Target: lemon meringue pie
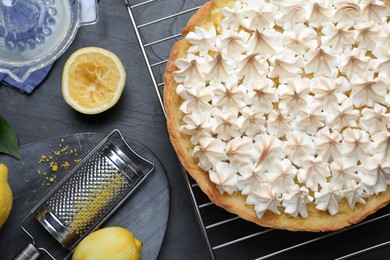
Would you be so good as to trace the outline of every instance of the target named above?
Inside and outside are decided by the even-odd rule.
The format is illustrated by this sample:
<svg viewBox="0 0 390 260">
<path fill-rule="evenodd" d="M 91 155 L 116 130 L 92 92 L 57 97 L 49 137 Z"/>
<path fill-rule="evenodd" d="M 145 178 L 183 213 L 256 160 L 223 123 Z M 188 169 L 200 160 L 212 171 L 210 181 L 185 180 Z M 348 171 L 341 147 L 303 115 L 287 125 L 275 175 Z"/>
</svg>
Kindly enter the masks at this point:
<svg viewBox="0 0 390 260">
<path fill-rule="evenodd" d="M 214 203 L 243 218 L 263 226 L 296 231 L 326 231 L 337 230 L 358 222 L 390 202 L 390 133 L 390 14 L 389 1 L 369 0 L 211 0 L 203 5 L 191 19 L 183 31 L 183 39 L 174 44 L 165 73 L 164 104 L 166 109 L 169 134 L 174 148 L 185 168 Z"/>
</svg>

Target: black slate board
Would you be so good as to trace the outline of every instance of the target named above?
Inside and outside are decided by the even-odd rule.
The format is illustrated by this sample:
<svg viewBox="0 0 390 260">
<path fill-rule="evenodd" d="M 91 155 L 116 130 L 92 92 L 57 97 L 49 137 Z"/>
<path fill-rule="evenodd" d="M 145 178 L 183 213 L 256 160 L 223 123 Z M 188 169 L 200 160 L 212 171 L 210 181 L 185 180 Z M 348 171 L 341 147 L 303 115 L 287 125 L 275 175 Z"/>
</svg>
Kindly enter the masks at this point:
<svg viewBox="0 0 390 260">
<path fill-rule="evenodd" d="M 9 182 L 14 195 L 13 208 L 7 221 L 0 230 L 0 259 L 11 259 L 26 245 L 30 242 L 29 237 L 19 227 L 20 222 L 29 211 L 34 206 L 76 165 L 73 159 L 81 159 L 108 134 L 88 133 L 81 133 L 44 140 L 40 142 L 20 147 L 22 157 L 20 161 L 8 156 L 0 155 L 0 162 L 5 163 L 9 169 Z M 140 143 L 125 137 L 126 140 L 132 149 L 141 156 L 155 164 L 155 169 L 138 189 L 107 221 L 103 226 L 120 226 L 131 230 L 143 243 L 142 260 L 156 259 L 158 255 L 164 236 L 167 224 L 169 211 L 169 184 L 163 166 L 152 152 Z M 45 247 L 59 259 L 64 258 L 65 251 L 56 247 L 60 244 L 54 241 L 55 246 L 39 244 L 39 236 L 36 240 L 38 246 Z M 50 161 L 58 162 L 59 168 L 57 173 L 52 172 L 49 165 Z M 54 157 L 47 162 L 39 162 L 41 154 Z M 67 170 L 59 165 L 67 160 L 72 166 Z M 53 152 L 58 151 L 67 146 L 67 150 L 57 155 Z M 55 175 L 57 176 L 52 184 L 49 179 Z M 70 151 L 76 149 L 76 154 Z M 47 237 L 40 239 L 44 241 Z"/>
</svg>

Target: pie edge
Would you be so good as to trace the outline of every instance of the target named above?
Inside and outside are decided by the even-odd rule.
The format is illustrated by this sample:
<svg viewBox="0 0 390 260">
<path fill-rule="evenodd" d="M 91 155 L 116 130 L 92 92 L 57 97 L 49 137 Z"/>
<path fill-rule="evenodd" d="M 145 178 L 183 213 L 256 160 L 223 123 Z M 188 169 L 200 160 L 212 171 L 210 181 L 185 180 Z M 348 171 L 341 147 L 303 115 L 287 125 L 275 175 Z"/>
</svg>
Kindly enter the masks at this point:
<svg viewBox="0 0 390 260">
<path fill-rule="evenodd" d="M 174 64 L 176 59 L 186 56 L 189 43 L 185 40 L 185 36 L 190 32 L 194 30 L 196 26 L 203 26 L 210 21 L 212 21 L 212 11 L 218 6 L 222 6 L 221 2 L 235 2 L 235 0 L 212 0 L 202 5 L 198 11 L 194 14 L 182 32 L 183 38 L 175 43 L 172 49 L 168 60 L 164 77 L 164 107 L 166 112 L 168 133 L 173 147 L 181 163 L 185 169 L 196 182 L 200 188 L 209 198 L 213 203 L 242 218 L 255 223 L 261 226 L 294 231 L 309 231 L 313 232 L 330 231 L 338 230 L 359 222 L 383 207 L 390 203 L 390 189 L 388 185 L 387 190 L 377 195 L 373 195 L 366 199 L 366 204 L 356 204 L 355 208 L 351 210 L 345 198 L 339 202 L 339 211 L 336 215 L 331 215 L 327 212 L 316 210 L 314 203 L 307 204 L 308 212 L 308 218 L 294 217 L 283 213 L 279 215 L 271 212 L 267 210 L 261 220 L 257 217 L 253 207 L 245 204 L 245 196 L 238 193 L 232 195 L 222 194 L 218 191 L 215 184 L 211 182 L 206 171 L 200 169 L 192 156 L 192 151 L 190 150 L 193 146 L 185 136 L 180 133 L 180 120 L 184 114 L 179 110 L 181 99 L 176 93 L 176 87 L 178 86 L 173 77 L 173 72 L 177 70 Z M 390 0 L 383 0 L 386 4 L 390 5 Z"/>
</svg>

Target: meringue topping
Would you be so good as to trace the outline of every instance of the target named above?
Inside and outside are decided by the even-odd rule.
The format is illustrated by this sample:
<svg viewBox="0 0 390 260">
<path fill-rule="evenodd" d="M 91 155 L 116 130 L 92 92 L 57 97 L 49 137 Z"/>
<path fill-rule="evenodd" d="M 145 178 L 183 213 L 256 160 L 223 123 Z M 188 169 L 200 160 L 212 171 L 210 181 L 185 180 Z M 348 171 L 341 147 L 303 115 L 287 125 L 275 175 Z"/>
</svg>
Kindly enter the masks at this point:
<svg viewBox="0 0 390 260">
<path fill-rule="evenodd" d="M 331 15 L 332 9 L 324 3 L 316 1 L 312 1 L 312 3 L 307 5 L 307 9 L 308 9 L 306 18 L 311 26 L 316 27 L 322 26 L 325 22 L 327 22 L 331 21 Z"/>
<path fill-rule="evenodd" d="M 295 54 L 291 51 L 287 51 L 286 49 L 286 51 L 276 56 L 269 59 L 270 63 L 271 63 L 270 70 L 270 74 L 271 78 L 278 77 L 281 82 L 286 82 L 288 78 L 293 77 L 299 75 L 302 71 L 301 67 L 303 63 L 303 58 L 300 56 L 295 56 Z"/>
<path fill-rule="evenodd" d="M 195 31 L 193 32 L 189 32 L 186 37 L 187 41 L 191 43 L 192 44 L 190 48 L 189 47 L 188 52 L 192 53 L 196 53 L 198 52 L 203 56 L 207 54 L 209 50 L 214 51 L 216 50 L 215 44 L 216 40 L 216 31 L 214 27 L 211 27 L 209 31 L 207 31 L 203 28 L 199 27 L 195 27 Z"/>
<path fill-rule="evenodd" d="M 334 4 L 336 8 L 336 9 L 333 14 L 333 19 L 336 21 L 349 22 L 353 21 L 361 16 L 361 10 L 358 4 L 355 3 L 351 0 L 342 0 L 338 1 L 336 0 Z"/>
<path fill-rule="evenodd" d="M 218 139 L 227 140 L 234 138 L 240 135 L 241 134 L 240 127 L 237 121 L 238 116 L 237 112 L 223 112 L 217 108 L 214 108 L 212 111 L 211 126 L 213 133 L 217 134 L 218 138 Z"/>
<path fill-rule="evenodd" d="M 288 193 L 283 193 L 283 200 L 282 204 L 285 208 L 284 212 L 291 215 L 291 216 L 296 217 L 299 215 L 303 218 L 307 218 L 308 214 L 306 204 L 312 202 L 314 198 L 309 195 L 309 190 L 305 187 L 300 187 L 297 185 L 295 185 L 294 188 L 290 189 Z"/>
<path fill-rule="evenodd" d="M 296 113 L 297 113 L 306 108 L 310 102 L 311 98 L 308 94 L 310 89 L 310 81 L 306 78 L 301 78 L 295 77 L 297 78 L 289 78 L 287 84 L 280 85 L 278 89 L 279 99 L 281 107 L 286 108 L 292 109 Z"/>
<path fill-rule="evenodd" d="M 341 57 L 340 66 L 340 72 L 344 73 L 350 78 L 354 75 L 359 75 L 370 69 L 371 65 L 371 58 L 365 55 L 367 51 L 360 49 L 355 48 L 351 51 L 349 50 L 345 50 Z"/>
<path fill-rule="evenodd" d="M 267 64 L 266 60 L 262 58 L 262 56 L 258 53 L 254 53 L 244 57 L 239 63 L 240 68 L 237 73 L 240 77 L 244 77 L 245 80 L 249 80 L 258 78 L 262 78 L 265 76 L 267 69 Z"/>
<path fill-rule="evenodd" d="M 258 186 L 264 183 L 267 183 L 267 179 L 265 175 L 266 171 L 265 170 L 261 165 L 257 167 L 254 166 L 256 165 L 251 164 L 243 167 L 238 170 L 239 175 L 237 181 L 236 185 L 243 195 L 247 195 Z"/>
<path fill-rule="evenodd" d="M 219 49 L 215 55 L 212 61 L 210 61 L 209 65 L 210 69 L 209 70 L 206 74 L 208 79 L 221 82 L 225 82 L 228 77 L 229 77 L 231 69 L 230 70 L 230 65 L 226 62 L 221 51 Z"/>
<path fill-rule="evenodd" d="M 266 183 L 267 184 L 263 184 L 256 186 L 256 187 L 248 196 L 246 200 L 246 203 L 250 205 L 254 205 L 254 208 L 258 217 L 261 218 L 265 212 L 265 211 L 269 210 L 277 214 L 281 214 L 277 207 L 280 205 L 281 198 L 277 197 L 276 192 L 272 190 L 270 185 Z"/>
<path fill-rule="evenodd" d="M 212 166 L 217 164 L 217 162 L 224 161 L 228 159 L 225 151 L 226 143 L 218 139 L 210 137 L 203 137 L 199 139 L 199 145 L 194 147 L 193 156 L 199 159 L 199 167 L 206 171 L 211 170 Z"/>
<path fill-rule="evenodd" d="M 379 76 L 382 76 L 388 79 L 390 76 L 390 50 L 388 47 L 384 46 L 378 46 L 373 52 L 373 53 L 377 58 L 374 62 L 374 63 L 373 67 L 374 71 L 379 73 Z"/>
<path fill-rule="evenodd" d="M 384 171 L 381 166 L 382 160 L 379 156 L 373 156 L 368 158 L 364 164 L 360 167 L 359 174 L 365 191 L 370 195 L 377 194 L 386 190 L 387 189 L 386 176 L 389 172 Z"/>
<path fill-rule="evenodd" d="M 271 112 L 273 108 L 273 103 L 278 101 L 277 89 L 273 87 L 274 83 L 271 79 L 264 78 L 260 80 L 255 80 L 250 82 L 246 84 L 248 90 L 247 97 L 247 103 L 253 108 L 260 112 L 267 113 Z"/>
<path fill-rule="evenodd" d="M 209 172 L 211 181 L 216 184 L 221 194 L 225 192 L 229 194 L 233 194 L 237 189 L 235 185 L 237 181 L 238 177 L 235 170 L 228 163 L 224 162 L 217 162 L 215 170 L 210 170 Z"/>
<path fill-rule="evenodd" d="M 380 42 L 384 45 L 388 45 L 390 42 L 390 24 L 387 23 L 387 24 L 382 25 L 381 28 L 381 34 L 379 39 L 377 39 L 381 41 Z M 377 47 L 379 47 L 378 45 Z"/>
<path fill-rule="evenodd" d="M 330 131 L 330 129 L 326 126 L 320 130 L 316 133 L 316 137 L 314 140 L 314 142 L 316 146 L 318 156 L 324 160 L 325 161 L 329 161 L 334 160 L 341 157 L 342 151 L 341 143 L 342 137 L 340 133 L 336 130 Z"/>
<path fill-rule="evenodd" d="M 359 167 L 349 161 L 344 159 L 339 159 L 343 157 L 340 157 L 334 161 L 330 164 L 330 168 L 332 173 L 331 181 L 336 189 L 346 189 L 350 188 L 351 182 L 360 183 L 360 178 L 357 173 L 358 168 Z"/>
<path fill-rule="evenodd" d="M 376 103 L 373 108 L 369 108 L 367 107 L 362 110 L 362 116 L 359 121 L 361 127 L 372 135 L 374 135 L 378 132 L 385 131 L 389 128 L 390 124 L 390 113 L 387 113 L 387 108 L 381 105 Z"/>
<path fill-rule="evenodd" d="M 270 164 L 275 159 L 273 158 L 278 158 L 280 159 L 284 157 L 283 150 L 283 144 L 278 138 L 268 135 L 262 134 L 260 134 L 254 137 L 255 145 L 259 151 L 259 155 L 256 162 L 256 166 L 261 165 L 266 166 Z"/>
<path fill-rule="evenodd" d="M 383 2 L 375 0 L 371 0 L 373 1 L 367 1 L 363 6 L 361 10 L 362 19 L 366 21 L 373 21 L 377 23 L 382 23 L 382 22 L 386 17 L 390 15 L 390 13 L 389 9 Z"/>
<path fill-rule="evenodd" d="M 323 127 L 325 125 L 325 121 L 326 117 L 323 111 L 321 110 L 323 109 L 321 104 L 317 102 L 313 103 L 310 107 L 305 109 L 298 112 L 297 115 L 296 119 L 296 123 L 298 126 L 299 130 L 301 130 L 305 131 L 309 134 L 315 134 L 319 128 Z"/>
<path fill-rule="evenodd" d="M 382 35 L 383 35 L 380 29 L 380 26 L 373 24 L 375 23 L 370 23 L 366 24 L 365 23 L 361 24 L 355 25 L 356 32 L 356 42 L 359 47 L 365 49 L 372 51 L 376 48 L 377 44 L 377 42 L 381 40 Z"/>
<path fill-rule="evenodd" d="M 360 76 L 355 75 L 351 78 L 350 82 L 351 86 L 351 98 L 356 106 L 373 106 L 377 102 L 384 103 L 384 97 L 387 93 L 388 88 L 384 81 L 379 78 L 374 78 L 373 72 L 365 72 L 367 73 L 360 74 Z"/>
<path fill-rule="evenodd" d="M 282 159 L 284 160 L 276 160 L 273 165 L 273 167 L 269 169 L 267 175 L 267 179 L 277 194 L 281 194 L 288 191 L 290 189 L 295 186 L 295 182 L 294 180 L 298 171 L 292 164 L 290 160 L 286 159 Z"/>
<path fill-rule="evenodd" d="M 368 196 L 364 191 L 363 193 L 363 185 L 362 187 L 361 183 L 357 183 L 353 180 L 350 182 L 349 183 L 347 188 L 342 190 L 342 193 L 343 195 L 347 200 L 350 207 L 350 208 L 354 209 L 356 204 L 356 203 L 365 204 L 366 204 L 366 202 L 364 198 Z"/>
<path fill-rule="evenodd" d="M 315 50 L 308 52 L 305 56 L 306 61 L 304 69 L 307 74 L 314 73 L 315 77 L 321 76 L 332 77 L 337 74 L 337 69 L 334 69 L 338 62 L 337 56 L 333 54 L 329 48 L 325 47 L 322 47 Z"/>
<path fill-rule="evenodd" d="M 315 198 L 316 208 L 323 211 L 328 210 L 331 215 L 335 215 L 338 211 L 338 203 L 342 198 L 342 196 L 338 190 L 334 188 L 333 184 L 331 183 L 325 183 L 325 182 L 320 184 L 321 188 L 320 192 L 315 192 L 314 196 Z"/>
<path fill-rule="evenodd" d="M 373 144 L 373 146 L 372 144 L 376 156 L 380 156 L 381 159 L 385 162 L 389 162 L 390 148 L 390 134 L 386 131 L 376 133 L 376 134 L 372 136 Z"/>
<path fill-rule="evenodd" d="M 310 156 L 308 157 L 304 157 L 301 162 L 301 167 L 298 171 L 297 177 L 300 183 L 305 183 L 305 186 L 309 188 L 314 191 L 318 191 L 318 185 L 323 183 L 327 183 L 326 178 L 330 176 L 330 172 L 328 164 L 319 157 Z"/>
<path fill-rule="evenodd" d="M 273 27 L 274 23 L 272 20 L 274 14 L 273 5 L 266 3 L 262 1 L 254 1 L 249 4 L 243 8 L 243 12 L 246 14 L 246 18 L 244 18 L 243 22 L 243 26 L 250 30 L 261 30 L 268 29 L 272 27 Z"/>
<path fill-rule="evenodd" d="M 304 22 L 305 18 L 305 10 L 302 4 L 302 1 L 283 1 L 281 4 L 280 8 L 281 12 L 280 13 L 276 15 L 275 20 L 276 18 L 276 23 L 281 26 L 285 29 L 288 29 L 295 24 Z"/>
<path fill-rule="evenodd" d="M 235 58 L 240 57 L 246 50 L 246 44 L 250 36 L 250 34 L 242 30 L 238 32 L 237 31 L 229 30 L 224 30 L 221 34 L 217 36 L 216 44 L 218 49 L 222 50 L 223 52 L 226 56 L 230 55 Z"/>
<path fill-rule="evenodd" d="M 204 72 L 204 68 L 203 64 L 205 63 L 204 59 L 192 54 L 188 54 L 187 59 L 182 58 L 178 59 L 175 62 L 175 66 L 180 69 L 178 70 L 173 73 L 175 81 L 179 83 L 185 82 L 189 80 L 193 81 L 195 80 L 199 81 L 203 81 L 205 78 Z"/>
<path fill-rule="evenodd" d="M 212 101 L 212 105 L 217 107 L 221 107 L 223 111 L 237 111 L 246 105 L 246 104 L 243 100 L 246 94 L 246 89 L 243 85 L 239 85 L 237 79 L 229 77 L 225 84 L 216 84 L 211 87 L 211 93 L 213 96 Z"/>
<path fill-rule="evenodd" d="M 354 129 L 348 128 L 343 131 L 342 135 L 343 135 L 343 148 L 343 153 L 345 156 L 356 157 L 360 162 L 364 161 L 367 156 L 372 154 L 372 145 L 370 141 L 368 133 L 364 131 L 359 129 Z"/>
<path fill-rule="evenodd" d="M 242 12 L 242 6 L 240 2 L 238 1 L 237 0 L 232 8 L 226 7 L 225 7 L 221 9 L 221 13 L 224 17 L 224 18 L 221 23 L 221 26 L 225 29 L 229 29 L 237 31 L 240 25 L 242 24 L 243 20 L 241 16 Z"/>
<path fill-rule="evenodd" d="M 385 191 L 390 183 L 390 115 L 388 107 L 390 103 L 390 50 L 387 46 L 390 42 L 390 9 L 383 1 L 353 0 L 294 0 L 290 1 L 270 0 L 238 0 L 233 6 L 222 8 L 220 27 L 209 24 L 204 28 L 196 27 L 184 37 L 188 43 L 187 55 L 175 61 L 176 70 L 173 75 L 178 86 L 176 90 L 181 99 L 180 111 L 184 113 L 179 131 L 188 137 L 193 145 L 193 156 L 198 159 L 198 166 L 209 173 L 210 179 L 221 193 L 233 194 L 239 192 L 247 197 L 246 203 L 253 206 L 259 219 L 268 211 L 278 214 L 283 213 L 304 218 L 308 216 L 307 204 L 312 202 L 318 210 L 325 211 L 332 215 L 337 213 L 339 200 L 345 199 L 352 209 L 358 204 L 364 204 L 368 196 Z"/>
<path fill-rule="evenodd" d="M 186 115 L 183 119 L 183 125 L 181 125 L 180 130 L 183 134 L 186 134 L 191 136 L 191 141 L 193 144 L 197 144 L 200 137 L 204 136 L 208 136 L 211 137 L 212 133 L 211 129 L 211 125 L 209 121 L 210 119 L 210 114 L 205 112 L 200 115 Z"/>
<path fill-rule="evenodd" d="M 258 53 L 262 55 L 263 57 L 267 58 L 273 55 L 273 54 L 277 54 L 280 53 L 281 49 L 282 35 L 281 33 L 274 30 L 268 30 L 260 31 L 256 29 L 252 36 L 249 40 L 248 42 L 248 46 L 249 50 L 253 53 Z"/>
<path fill-rule="evenodd" d="M 293 117 L 288 114 L 287 110 L 281 109 L 280 111 L 272 110 L 268 115 L 267 127 L 268 129 L 269 134 L 275 135 L 277 137 L 282 137 L 291 130 L 290 122 L 293 120 Z"/>
<path fill-rule="evenodd" d="M 345 127 L 356 127 L 357 125 L 356 121 L 357 121 L 359 115 L 359 111 L 354 109 L 353 104 L 353 103 L 349 98 L 345 97 L 341 103 L 340 105 L 336 105 L 334 106 L 334 110 L 329 113 L 327 120 L 328 124 L 332 129 L 333 130 L 340 130 Z"/>
<path fill-rule="evenodd" d="M 289 31 L 285 31 L 283 34 L 283 42 L 285 47 L 296 52 L 298 54 L 302 54 L 306 53 L 307 50 L 313 50 L 318 47 L 317 35 L 314 29 L 310 27 L 308 27 L 303 24 L 298 24 L 293 27 L 293 30 Z"/>
<path fill-rule="evenodd" d="M 354 42 L 355 35 L 354 31 L 349 30 L 350 26 L 347 24 L 342 23 L 338 23 L 336 26 L 332 23 L 329 23 L 328 25 L 323 28 L 321 32 L 325 35 L 320 37 L 323 45 L 326 46 L 332 47 L 332 50 L 337 53 L 340 53 L 343 49 L 350 48 Z"/>
<path fill-rule="evenodd" d="M 293 131 L 286 134 L 286 140 L 288 140 L 284 142 L 284 151 L 288 157 L 291 161 L 299 165 L 301 161 L 309 156 L 314 154 L 315 150 L 314 144 L 311 137 L 308 135 L 302 132 L 295 130 L 293 130 Z"/>
<path fill-rule="evenodd" d="M 310 87 L 313 94 L 314 92 L 314 100 L 320 102 L 326 110 L 332 110 L 335 104 L 340 103 L 344 99 L 348 97 L 344 94 L 350 90 L 350 86 L 347 81 L 344 77 L 340 77 L 334 80 L 329 79 L 321 76 L 322 77 L 315 78 L 311 80 Z"/>
<path fill-rule="evenodd" d="M 240 164 L 242 166 L 249 164 L 253 161 L 254 153 L 252 139 L 248 137 L 236 137 L 228 142 L 226 148 L 226 155 L 227 155 L 229 159 L 231 164 L 239 168 Z"/>
<path fill-rule="evenodd" d="M 241 114 L 242 114 L 238 119 L 238 124 L 239 124 L 242 131 L 248 136 L 252 137 L 260 133 L 262 133 L 266 132 L 265 124 L 266 120 L 263 113 L 257 110 L 253 110 L 253 109 L 249 107 L 246 107 L 241 110 Z"/>
<path fill-rule="evenodd" d="M 187 87 L 181 84 L 177 88 L 177 94 L 185 100 L 180 106 L 180 110 L 187 114 L 197 111 L 205 112 L 209 112 L 211 108 L 209 101 L 213 98 L 209 87 L 206 87 L 205 83 L 201 82 L 196 82 L 191 84 Z"/>
</svg>

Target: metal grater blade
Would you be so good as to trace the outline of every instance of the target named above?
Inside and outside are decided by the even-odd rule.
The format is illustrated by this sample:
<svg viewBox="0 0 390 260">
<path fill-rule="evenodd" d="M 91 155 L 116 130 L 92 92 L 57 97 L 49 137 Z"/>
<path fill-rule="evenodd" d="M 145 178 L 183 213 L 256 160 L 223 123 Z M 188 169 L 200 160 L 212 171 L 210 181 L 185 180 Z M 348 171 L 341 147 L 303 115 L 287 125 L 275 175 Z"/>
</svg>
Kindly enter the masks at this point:
<svg viewBox="0 0 390 260">
<path fill-rule="evenodd" d="M 104 152 L 99 152 L 89 160 L 53 195 L 37 214 L 37 219 L 46 226 L 49 222 L 47 221 L 48 217 L 64 226 L 58 232 L 51 228 L 49 230 L 65 247 L 70 248 L 76 238 L 88 231 L 91 227 L 97 221 L 109 211 L 128 191 L 132 186 L 141 176 L 133 175 L 139 177 L 131 179 L 114 164 Z"/>
<path fill-rule="evenodd" d="M 55 188 L 36 205 L 32 211 L 36 218 L 48 232 L 68 250 L 72 250 L 84 237 L 97 228 L 131 195 L 140 184 L 154 169 L 154 164 L 141 157 L 128 146 L 120 132 L 115 130 L 107 137 L 88 154 Z M 34 246 L 30 244 L 26 247 L 25 251 Z M 38 250 L 34 248 L 33 253 L 36 254 Z"/>
</svg>

